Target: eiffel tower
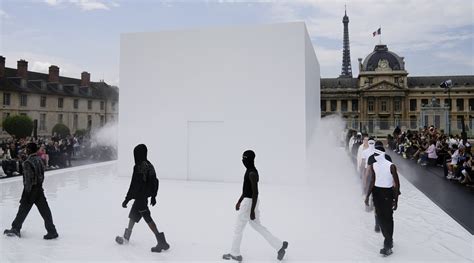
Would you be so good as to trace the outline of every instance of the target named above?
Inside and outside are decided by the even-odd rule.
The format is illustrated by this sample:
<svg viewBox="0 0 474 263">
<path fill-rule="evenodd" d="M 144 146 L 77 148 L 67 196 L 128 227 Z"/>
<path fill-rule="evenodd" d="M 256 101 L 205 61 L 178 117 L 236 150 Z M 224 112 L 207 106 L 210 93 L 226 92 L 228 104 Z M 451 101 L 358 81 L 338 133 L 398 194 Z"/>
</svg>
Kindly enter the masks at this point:
<svg viewBox="0 0 474 263">
<path fill-rule="evenodd" d="M 349 17 L 347 16 L 346 9 L 345 10 L 345 14 L 342 21 L 344 25 L 343 46 L 343 51 L 342 68 L 340 77 L 343 78 L 352 78 L 352 72 L 350 55 L 349 34 L 348 26 L 349 22 Z"/>
</svg>

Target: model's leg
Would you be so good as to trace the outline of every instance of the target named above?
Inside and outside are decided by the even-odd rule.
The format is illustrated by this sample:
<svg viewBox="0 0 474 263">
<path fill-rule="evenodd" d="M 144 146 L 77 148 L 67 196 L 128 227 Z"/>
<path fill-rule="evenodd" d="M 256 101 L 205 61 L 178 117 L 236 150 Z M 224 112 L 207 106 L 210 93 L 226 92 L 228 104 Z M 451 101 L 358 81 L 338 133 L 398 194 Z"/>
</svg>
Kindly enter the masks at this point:
<svg viewBox="0 0 474 263">
<path fill-rule="evenodd" d="M 34 193 L 29 193 L 23 192 L 20 202 L 20 204 L 19 209 L 15 218 L 12 224 L 12 229 L 14 229 L 20 231 L 23 223 L 32 207 L 33 203 L 29 200 L 33 197 L 31 195 Z"/>
<path fill-rule="evenodd" d="M 266 241 L 276 250 L 277 250 L 281 249 L 283 242 L 272 234 L 268 229 L 261 224 L 260 217 L 260 212 L 257 206 L 255 210 L 255 214 L 256 216 L 255 220 L 250 220 L 249 222 L 250 226 L 263 236 Z"/>
<path fill-rule="evenodd" d="M 248 218 L 249 219 L 247 219 L 245 214 L 240 214 L 240 212 L 238 216 L 235 223 L 233 239 L 232 243 L 231 254 L 234 256 L 240 256 L 241 254 L 240 248 L 242 239 L 243 237 L 243 232 L 247 223 L 250 218 L 248 214 Z"/>
<path fill-rule="evenodd" d="M 38 197 L 35 202 L 35 204 L 37 207 L 44 221 L 46 230 L 47 230 L 47 235 L 43 237 L 46 239 L 50 239 L 55 238 L 58 236 L 55 226 L 53 222 L 52 214 L 46 199 L 44 195 L 43 189 L 38 189 Z"/>
</svg>

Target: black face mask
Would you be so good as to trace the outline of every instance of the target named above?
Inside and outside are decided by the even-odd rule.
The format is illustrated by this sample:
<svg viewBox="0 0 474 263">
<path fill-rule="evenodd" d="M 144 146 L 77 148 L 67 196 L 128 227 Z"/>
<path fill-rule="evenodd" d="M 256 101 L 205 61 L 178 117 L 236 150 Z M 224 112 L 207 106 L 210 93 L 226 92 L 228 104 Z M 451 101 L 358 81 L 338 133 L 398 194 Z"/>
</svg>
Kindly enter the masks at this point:
<svg viewBox="0 0 474 263">
<path fill-rule="evenodd" d="M 242 162 L 247 169 L 254 168 L 255 168 L 254 161 L 255 157 L 255 153 L 253 151 L 249 150 L 245 151 L 242 158 Z"/>
<path fill-rule="evenodd" d="M 134 154 L 135 164 L 139 164 L 143 162 L 143 161 L 147 161 L 147 147 L 143 144 L 138 144 L 134 149 Z"/>
</svg>

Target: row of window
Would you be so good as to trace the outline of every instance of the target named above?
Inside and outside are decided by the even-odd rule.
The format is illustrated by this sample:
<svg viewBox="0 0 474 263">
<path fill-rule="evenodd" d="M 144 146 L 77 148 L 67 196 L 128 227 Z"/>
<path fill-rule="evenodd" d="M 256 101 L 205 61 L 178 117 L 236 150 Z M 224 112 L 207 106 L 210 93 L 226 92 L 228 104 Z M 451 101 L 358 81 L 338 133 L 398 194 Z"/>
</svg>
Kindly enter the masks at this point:
<svg viewBox="0 0 474 263">
<path fill-rule="evenodd" d="M 459 111 L 464 111 L 465 109 L 464 99 L 460 98 L 461 99 L 456 99 L 456 110 Z M 416 111 L 417 109 L 417 104 L 418 104 L 416 99 L 410 99 L 410 111 Z M 444 99 L 444 105 L 441 105 L 440 100 L 441 99 L 436 99 L 436 104 L 443 106 L 447 106 L 451 107 L 452 99 Z M 470 99 L 469 100 L 469 111 L 474 111 L 474 98 Z M 427 99 L 421 99 L 421 106 L 424 106 L 429 104 L 429 100 Z"/>
<path fill-rule="evenodd" d="M 351 111 L 353 112 L 357 112 L 359 109 L 359 101 L 357 100 L 352 100 L 352 104 Z M 348 100 L 341 100 L 341 111 L 343 112 L 347 112 L 348 110 Z M 330 100 L 330 111 L 334 112 L 337 111 L 337 100 Z M 327 111 L 327 109 L 326 100 L 321 100 L 321 111 L 323 112 Z"/>
<path fill-rule="evenodd" d="M 388 112 L 388 101 L 386 100 L 382 100 L 380 104 L 380 110 L 383 112 Z M 348 100 L 341 100 L 341 112 L 347 112 L 348 110 Z M 337 100 L 330 100 L 330 111 L 333 112 L 337 111 Z M 394 100 L 394 111 L 399 112 L 401 111 L 401 100 Z M 358 100 L 352 100 L 352 107 L 351 111 L 356 113 L 359 109 Z M 368 101 L 368 110 L 369 112 L 373 112 L 375 107 L 375 101 L 370 99 Z M 322 99 L 321 104 L 321 111 L 327 111 L 326 101 Z"/>
<path fill-rule="evenodd" d="M 46 131 L 47 123 L 46 113 L 41 113 L 40 116 L 38 126 L 38 130 L 41 131 Z M 73 129 L 76 130 L 80 128 L 82 127 L 78 127 L 79 118 L 78 114 L 74 114 L 73 119 Z M 92 125 L 92 115 L 87 115 L 87 127 L 84 128 L 91 129 Z M 59 123 L 63 124 L 64 119 L 64 115 L 60 113 L 60 114 L 57 115 L 57 123 Z M 100 118 L 100 125 L 101 127 L 106 124 L 105 123 L 105 116 L 101 115 Z M 4 112 L 3 115 L 3 120 L 10 116 L 10 112 Z M 21 113 L 21 115 L 28 115 L 25 113 Z"/>
<path fill-rule="evenodd" d="M 11 94 L 9 93 L 4 93 L 3 96 L 3 105 L 8 107 L 11 103 Z M 20 94 L 20 106 L 25 107 L 28 105 L 28 98 L 27 94 Z M 40 107 L 46 107 L 47 101 L 47 97 L 45 96 L 41 96 L 40 99 Z M 59 97 L 57 101 L 58 108 L 63 108 L 64 106 L 64 98 Z M 79 99 L 74 99 L 73 102 L 73 108 L 78 110 L 79 106 Z M 88 110 L 92 110 L 92 105 L 93 101 L 88 99 L 87 104 L 87 108 Z M 104 110 L 105 108 L 105 103 L 104 101 L 100 101 L 100 110 Z M 115 112 L 116 103 L 112 101 L 112 110 L 114 110 Z"/>
<path fill-rule="evenodd" d="M 409 99 L 409 111 L 417 111 L 418 107 L 418 99 Z M 402 101 L 399 99 L 394 99 L 393 102 L 393 108 L 395 112 L 400 112 L 402 109 Z M 387 100 L 381 100 L 379 105 L 381 112 L 388 112 L 389 108 L 388 106 L 390 102 Z M 456 99 L 456 111 L 464 111 L 465 109 L 464 99 Z M 375 112 L 375 100 L 369 98 L 367 102 L 368 102 L 368 112 Z M 348 112 L 348 100 L 341 100 L 341 112 Z M 337 111 L 337 100 L 330 100 L 330 111 L 333 112 Z M 352 100 L 352 112 L 357 112 L 359 109 L 358 100 Z M 328 111 L 327 109 L 326 100 L 321 100 L 321 111 L 323 112 Z M 469 99 L 469 111 L 474 111 L 474 98 Z M 430 100 L 428 99 L 421 99 L 421 106 L 429 105 Z M 448 106 L 450 103 L 450 99 L 444 99 L 444 105 Z M 436 99 L 436 103 L 440 106 L 440 99 Z"/>
</svg>

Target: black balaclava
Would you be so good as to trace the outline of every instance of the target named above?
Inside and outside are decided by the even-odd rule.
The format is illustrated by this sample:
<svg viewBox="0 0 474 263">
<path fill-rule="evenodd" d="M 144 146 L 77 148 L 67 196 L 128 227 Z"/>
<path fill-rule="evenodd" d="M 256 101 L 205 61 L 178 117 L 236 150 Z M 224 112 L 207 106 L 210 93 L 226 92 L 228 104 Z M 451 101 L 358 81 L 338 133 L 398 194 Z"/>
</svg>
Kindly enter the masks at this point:
<svg viewBox="0 0 474 263">
<path fill-rule="evenodd" d="M 135 164 L 137 165 L 143 162 L 143 161 L 147 161 L 147 147 L 143 144 L 138 144 L 134 149 L 134 154 Z"/>
<path fill-rule="evenodd" d="M 252 150 L 248 150 L 244 152 L 242 157 L 242 161 L 244 165 L 247 169 L 255 168 L 254 162 L 255 158 L 255 154 Z"/>
</svg>

